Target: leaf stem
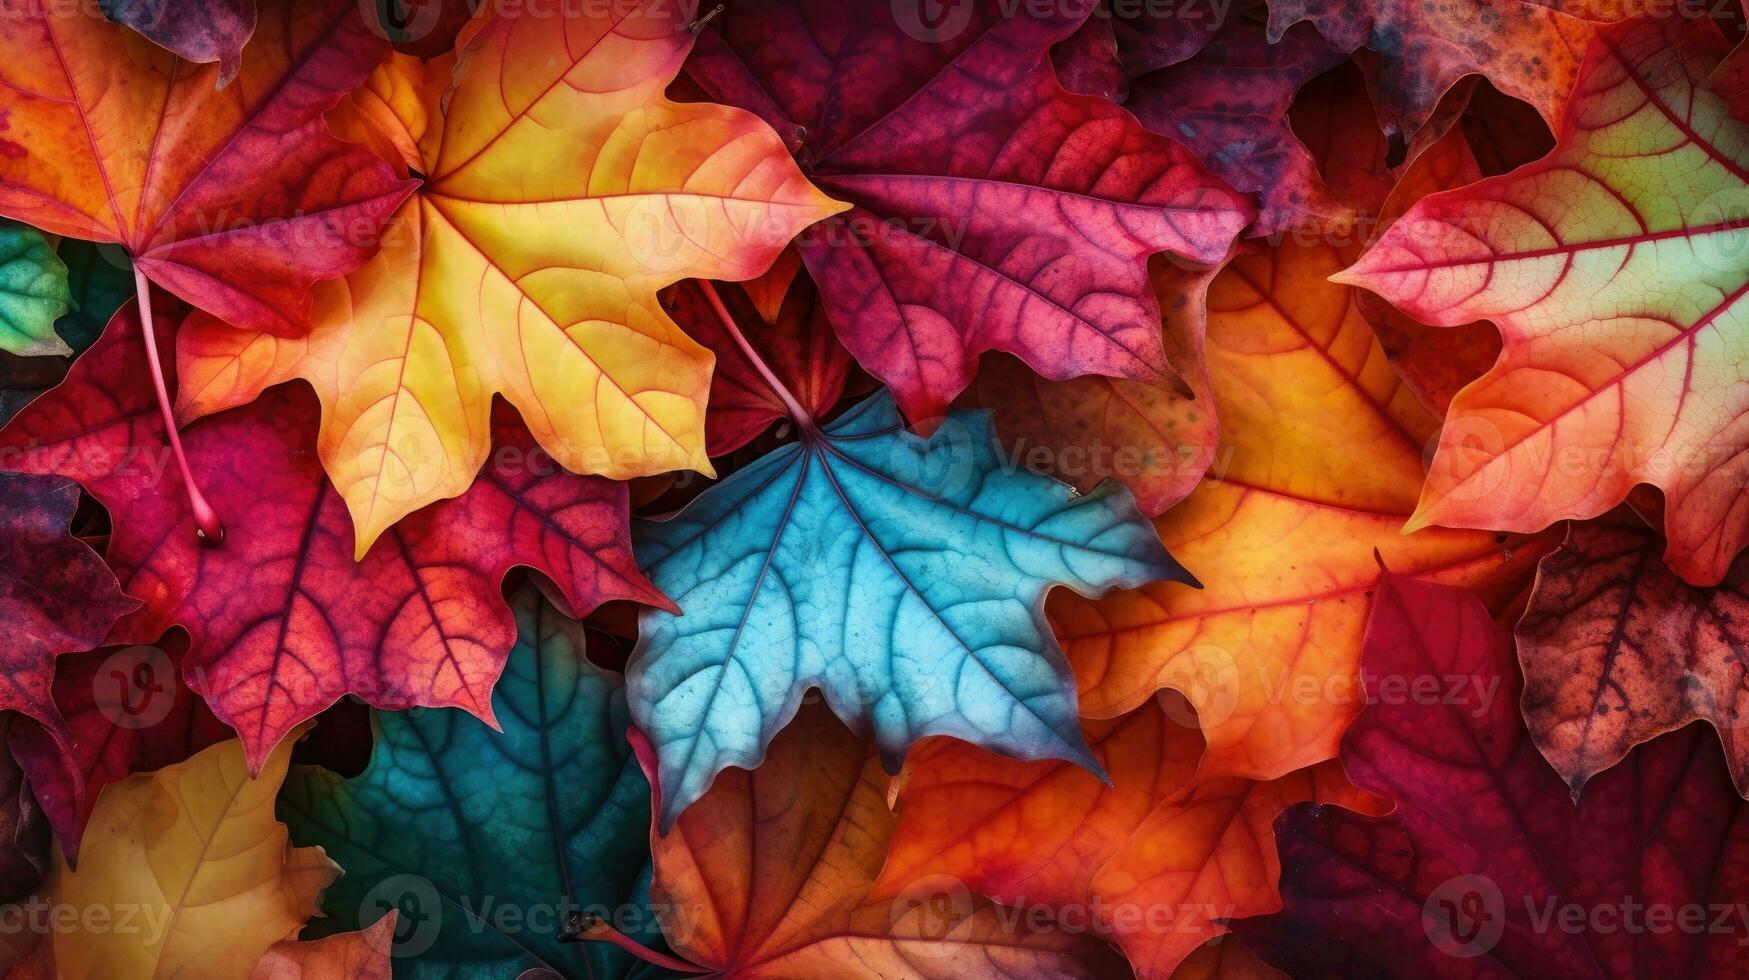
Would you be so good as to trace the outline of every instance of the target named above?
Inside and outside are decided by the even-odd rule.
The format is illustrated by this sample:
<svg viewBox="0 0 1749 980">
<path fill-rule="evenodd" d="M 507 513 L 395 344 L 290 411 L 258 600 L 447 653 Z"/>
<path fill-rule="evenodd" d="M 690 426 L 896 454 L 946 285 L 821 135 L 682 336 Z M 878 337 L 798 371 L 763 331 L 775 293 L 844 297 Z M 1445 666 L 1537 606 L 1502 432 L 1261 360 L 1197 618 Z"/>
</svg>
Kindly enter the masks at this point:
<svg viewBox="0 0 1749 980">
<path fill-rule="evenodd" d="M 202 543 L 216 546 L 222 543 L 225 535 L 224 527 L 217 514 L 201 493 L 194 479 L 182 446 L 169 398 L 159 353 L 150 301 L 149 284 L 141 268 L 136 263 L 134 270 L 139 315 L 150 374 L 170 447 L 179 467 L 188 501 Z"/>
<path fill-rule="evenodd" d="M 772 391 L 780 399 L 795 422 L 804 433 L 811 434 L 817 431 L 814 420 L 753 347 L 736 324 L 710 281 L 701 279 L 699 284 L 707 299 L 729 333 Z"/>
<path fill-rule="evenodd" d="M 725 9 L 725 3 L 718 3 L 712 10 L 687 25 L 687 31 L 696 36 L 713 19 Z"/>
<path fill-rule="evenodd" d="M 598 941 L 610 943 L 619 947 L 640 960 L 671 971 L 692 975 L 704 974 L 709 971 L 685 960 L 663 954 L 648 948 L 624 935 L 599 916 L 592 913 L 581 913 L 565 926 L 559 937 L 561 942 Z"/>
</svg>

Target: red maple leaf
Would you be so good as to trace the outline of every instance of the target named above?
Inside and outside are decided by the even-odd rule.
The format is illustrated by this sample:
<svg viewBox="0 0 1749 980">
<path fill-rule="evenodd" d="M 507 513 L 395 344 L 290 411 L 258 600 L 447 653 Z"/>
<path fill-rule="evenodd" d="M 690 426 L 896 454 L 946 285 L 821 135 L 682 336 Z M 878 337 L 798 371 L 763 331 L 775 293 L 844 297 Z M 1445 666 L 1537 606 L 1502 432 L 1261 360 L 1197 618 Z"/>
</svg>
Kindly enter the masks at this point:
<svg viewBox="0 0 1749 980">
<path fill-rule="evenodd" d="M 165 484 L 174 480 L 150 383 L 130 363 L 140 332 L 134 305 L 124 307 L 62 385 L 30 404 L 0 436 L 10 468 L 75 477 L 109 510 L 115 526 L 107 556 L 128 591 L 146 604 L 111 633 L 111 643 L 150 642 L 176 624 L 190 632 L 187 681 L 243 737 L 251 764 L 258 764 L 288 730 L 348 693 L 388 710 L 421 705 L 463 707 L 491 721 L 490 693 L 516 635 L 511 614 L 501 597 L 501 581 L 514 565 L 528 565 L 549 576 L 578 615 L 611 598 L 669 606 L 637 569 L 629 547 L 625 485 L 571 474 L 550 460 L 507 410 L 494 415 L 495 453 L 469 492 L 416 513 L 397 525 L 355 563 L 351 520 L 314 454 L 319 407 L 303 385 L 274 388 L 255 403 L 201 420 L 188 428 L 185 441 L 192 470 L 233 529 L 218 547 L 197 543 L 188 501 Z"/>
<path fill-rule="evenodd" d="M 1388 575 L 1381 585 L 1370 626 L 1364 672 L 1369 705 L 1344 737 L 1341 762 L 1355 786 L 1393 799 L 1397 809 L 1387 817 L 1365 817 L 1337 807 L 1299 807 L 1277 821 L 1285 911 L 1233 924 L 1267 959 L 1298 977 L 1370 976 L 1415 978 L 1526 977 L 1578 978 L 1742 976 L 1749 965 L 1740 916 L 1749 892 L 1749 811 L 1733 790 L 1714 739 L 1697 725 L 1638 748 L 1630 761 L 1593 780 L 1579 804 L 1530 741 L 1519 713 L 1520 682 L 1513 663 L 1511 636 L 1494 622 L 1480 600 L 1463 590 Z M 1730 913 L 1726 929 L 1715 928 L 1721 908 Z"/>
<path fill-rule="evenodd" d="M 688 61 L 687 73 L 711 98 L 756 112 L 786 138 L 813 183 L 853 208 L 815 225 L 796 241 L 838 336 L 863 367 L 890 387 L 908 417 L 928 430 L 970 381 L 983 351 L 1008 351 L 1051 380 L 1094 374 L 1160 383 L 1176 378 L 1159 338 L 1160 310 L 1148 286 L 1147 256 L 1165 251 L 1199 266 L 1218 262 L 1253 211 L 1179 144 L 1148 132 L 1107 99 L 1071 93 L 1058 81 L 1047 54 L 1050 45 L 1072 34 L 1095 5 L 1081 0 L 1010 15 L 1003 0 L 958 4 L 940 25 L 924 24 L 906 4 L 842 4 L 829 0 L 764 0 L 737 6 L 710 20 Z"/>
</svg>

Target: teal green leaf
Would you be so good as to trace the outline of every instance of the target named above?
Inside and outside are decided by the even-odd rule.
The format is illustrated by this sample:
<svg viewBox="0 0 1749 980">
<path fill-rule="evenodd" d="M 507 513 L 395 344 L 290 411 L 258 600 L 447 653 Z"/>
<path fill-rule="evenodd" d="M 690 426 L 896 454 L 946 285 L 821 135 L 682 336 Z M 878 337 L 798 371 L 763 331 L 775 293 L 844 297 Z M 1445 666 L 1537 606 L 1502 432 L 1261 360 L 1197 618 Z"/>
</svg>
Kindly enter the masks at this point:
<svg viewBox="0 0 1749 980">
<path fill-rule="evenodd" d="M 55 332 L 56 321 L 71 308 L 67 269 L 43 233 L 32 227 L 12 222 L 0 223 L 0 349 L 23 356 L 66 355 L 73 351 Z"/>
<path fill-rule="evenodd" d="M 583 628 L 549 606 L 532 586 L 513 597 L 519 637 L 492 698 L 500 733 L 463 711 L 443 708 L 375 714 L 376 739 L 368 768 L 351 780 L 312 766 L 293 769 L 279 800 L 279 815 L 300 845 L 321 845 L 346 873 L 323 897 L 324 919 L 314 920 L 306 938 L 367 927 L 389 907 L 401 908 L 394 962 L 396 977 L 498 980 L 543 967 L 564 978 L 654 976 L 649 966 L 607 943 L 559 943 L 568 915 L 591 910 L 647 944 L 661 935 L 649 908 L 649 787 L 625 737 L 628 723 L 621 682 L 586 659 Z"/>
<path fill-rule="evenodd" d="M 1060 584 L 1088 596 L 1164 578 L 1195 584 L 1164 549 L 1127 490 L 1110 481 L 1086 495 L 1006 460 L 985 412 L 954 413 L 928 441 L 907 432 L 888 394 L 866 399 L 822 431 L 805 428 L 802 441 L 777 450 L 707 491 L 676 517 L 633 529 L 640 565 L 685 614 L 644 613 L 627 675 L 632 719 L 656 749 L 663 833 L 725 767 L 755 768 L 771 738 L 793 717 L 806 690 L 818 686 L 834 712 L 857 732 L 874 738 L 892 772 L 914 739 L 946 734 L 1024 759 L 1063 758 L 1097 769 L 1079 730 L 1073 678 L 1042 611 L 1046 592 Z"/>
<path fill-rule="evenodd" d="M 72 239 L 61 239 L 57 254 L 66 267 L 71 307 L 56 323 L 56 331 L 74 352 L 82 352 L 94 342 L 122 303 L 134 296 L 136 287 L 128 259 L 119 246 Z"/>
</svg>

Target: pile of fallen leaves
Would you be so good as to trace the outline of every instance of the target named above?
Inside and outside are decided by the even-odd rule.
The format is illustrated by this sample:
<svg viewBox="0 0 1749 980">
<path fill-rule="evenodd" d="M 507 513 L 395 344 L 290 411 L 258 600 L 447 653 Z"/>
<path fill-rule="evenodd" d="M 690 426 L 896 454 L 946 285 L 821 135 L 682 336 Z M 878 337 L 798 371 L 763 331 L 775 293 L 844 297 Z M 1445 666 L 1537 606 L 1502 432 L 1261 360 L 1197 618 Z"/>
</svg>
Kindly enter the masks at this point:
<svg viewBox="0 0 1749 980">
<path fill-rule="evenodd" d="M 20 978 L 1193 977 L 1680 977 L 1749 976 L 1749 517 L 1749 65 L 1737 3 L 1594 0 L 601 0 L 597 1 L 7 0 L 0 4 L 0 950 L 3 975 Z"/>
</svg>

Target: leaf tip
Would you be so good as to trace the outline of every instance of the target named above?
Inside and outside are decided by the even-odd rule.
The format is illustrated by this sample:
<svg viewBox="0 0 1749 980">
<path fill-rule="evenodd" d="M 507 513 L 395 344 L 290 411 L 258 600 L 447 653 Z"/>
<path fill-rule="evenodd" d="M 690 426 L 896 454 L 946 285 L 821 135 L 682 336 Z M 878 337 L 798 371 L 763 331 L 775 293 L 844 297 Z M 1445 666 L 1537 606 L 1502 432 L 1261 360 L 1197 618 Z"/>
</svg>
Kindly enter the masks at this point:
<svg viewBox="0 0 1749 980">
<path fill-rule="evenodd" d="M 648 607 L 660 610 L 674 616 L 680 616 L 684 614 L 682 608 L 672 599 L 651 583 L 642 602 Z"/>
<path fill-rule="evenodd" d="M 817 221 L 833 217 L 853 209 L 853 204 L 833 198 L 816 188 L 821 203 L 819 207 L 821 213 Z"/>
<path fill-rule="evenodd" d="M 372 518 L 369 514 L 361 515 L 353 512 L 353 526 L 355 539 L 354 556 L 355 563 L 363 560 L 381 534 L 387 529 L 388 525 Z M 351 511 L 351 501 L 347 500 L 348 506 Z"/>
<path fill-rule="evenodd" d="M 1108 788 L 1114 787 L 1115 783 L 1087 744 L 1077 726 L 1072 739 L 1064 736 L 1062 740 L 1068 752 L 1062 757 L 1086 770 Z"/>
<path fill-rule="evenodd" d="M 496 717 L 491 700 L 491 690 L 487 689 L 483 702 L 467 709 L 472 714 L 495 733 L 503 734 L 504 730 L 502 725 Z"/>
<path fill-rule="evenodd" d="M 1364 255 L 1353 264 L 1328 276 L 1327 281 L 1340 285 L 1358 288 L 1368 288 L 1368 277 L 1367 272 L 1363 267 L 1367 261 Z"/>
<path fill-rule="evenodd" d="M 701 446 L 689 465 L 691 470 L 709 479 L 718 479 L 718 474 L 705 450 Z"/>
<path fill-rule="evenodd" d="M 1434 523 L 1426 506 L 1421 506 L 1406 519 L 1400 531 L 1401 535 L 1406 536 L 1412 534 Z"/>
</svg>

